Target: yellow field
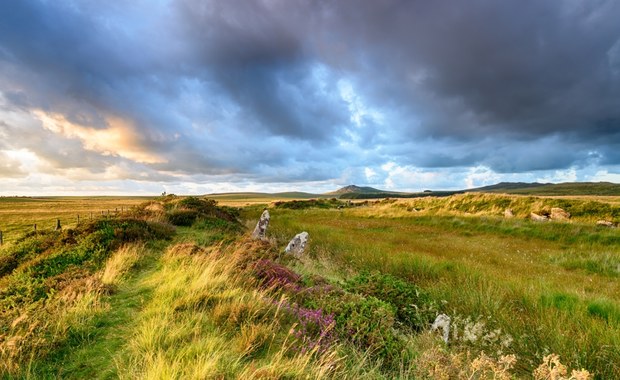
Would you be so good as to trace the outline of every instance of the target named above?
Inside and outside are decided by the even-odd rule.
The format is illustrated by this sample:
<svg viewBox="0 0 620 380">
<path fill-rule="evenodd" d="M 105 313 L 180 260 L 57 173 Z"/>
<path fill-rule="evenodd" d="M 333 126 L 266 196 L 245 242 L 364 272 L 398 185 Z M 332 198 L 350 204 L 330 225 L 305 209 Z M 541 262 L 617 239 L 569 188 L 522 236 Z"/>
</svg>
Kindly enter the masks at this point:
<svg viewBox="0 0 620 380">
<path fill-rule="evenodd" d="M 32 231 L 36 223 L 38 229 L 52 229 L 56 227 L 56 220 L 60 219 L 62 227 L 76 227 L 79 215 L 80 220 L 86 220 L 99 215 L 120 213 L 128 209 L 153 198 L 147 197 L 24 197 L 15 198 L 3 196 L 0 200 L 0 230 L 3 234 L 4 244 L 12 242 L 25 232 Z"/>
</svg>

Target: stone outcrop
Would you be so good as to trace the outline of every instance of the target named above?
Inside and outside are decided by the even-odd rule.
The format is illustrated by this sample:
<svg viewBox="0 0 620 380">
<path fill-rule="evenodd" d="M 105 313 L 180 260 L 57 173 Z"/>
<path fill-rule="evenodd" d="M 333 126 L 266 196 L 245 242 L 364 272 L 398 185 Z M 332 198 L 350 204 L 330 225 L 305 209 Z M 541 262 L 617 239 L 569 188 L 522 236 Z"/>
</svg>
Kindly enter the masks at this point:
<svg viewBox="0 0 620 380">
<path fill-rule="evenodd" d="M 513 210 L 509 208 L 507 208 L 504 212 L 504 217 L 507 218 L 513 218 L 514 216 Z"/>
<path fill-rule="evenodd" d="M 290 253 L 297 257 L 301 256 L 305 249 L 306 245 L 308 241 L 309 234 L 305 231 L 298 234 L 290 241 L 285 250 L 286 253 Z"/>
<path fill-rule="evenodd" d="M 605 220 L 598 220 L 596 223 L 597 226 L 612 228 L 616 227 L 615 226 L 615 224 L 613 222 Z"/>
<path fill-rule="evenodd" d="M 267 228 L 269 224 L 270 219 L 270 215 L 268 211 L 268 210 L 265 209 L 262 214 L 252 234 L 252 238 L 255 239 L 265 239 L 266 235 Z"/>
<path fill-rule="evenodd" d="M 450 317 L 445 314 L 441 314 L 436 317 L 436 318 L 434 322 L 431 327 L 431 330 L 434 331 L 440 329 L 442 329 L 442 337 L 445 343 L 448 344 L 449 337 L 450 331 L 450 325 L 451 321 Z"/>
<path fill-rule="evenodd" d="M 533 212 L 531 212 L 530 215 L 531 220 L 538 222 L 544 222 L 549 220 L 549 218 L 548 217 L 544 215 L 540 215 Z"/>
<path fill-rule="evenodd" d="M 569 213 L 561 208 L 557 207 L 551 208 L 551 212 L 550 216 L 552 220 L 569 220 L 571 216 L 570 213 Z"/>
</svg>

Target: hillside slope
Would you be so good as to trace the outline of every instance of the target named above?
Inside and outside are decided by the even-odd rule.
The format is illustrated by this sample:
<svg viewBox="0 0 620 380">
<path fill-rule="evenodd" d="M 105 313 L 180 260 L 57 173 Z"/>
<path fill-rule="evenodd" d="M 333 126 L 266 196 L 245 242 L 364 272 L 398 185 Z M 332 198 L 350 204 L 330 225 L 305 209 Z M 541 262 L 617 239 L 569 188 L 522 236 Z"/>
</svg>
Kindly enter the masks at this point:
<svg viewBox="0 0 620 380">
<path fill-rule="evenodd" d="M 592 195 L 597 196 L 620 196 L 620 184 L 605 182 L 575 182 L 554 184 L 528 183 L 506 183 L 506 182 L 474 189 L 466 190 L 469 192 L 487 192 L 528 195 L 557 196 Z"/>
</svg>

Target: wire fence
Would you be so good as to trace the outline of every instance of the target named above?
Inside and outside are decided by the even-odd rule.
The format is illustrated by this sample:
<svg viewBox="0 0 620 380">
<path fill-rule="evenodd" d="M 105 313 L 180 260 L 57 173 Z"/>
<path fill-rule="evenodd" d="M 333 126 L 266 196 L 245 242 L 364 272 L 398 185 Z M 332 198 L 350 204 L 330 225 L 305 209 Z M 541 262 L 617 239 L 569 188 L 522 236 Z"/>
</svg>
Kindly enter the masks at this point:
<svg viewBox="0 0 620 380">
<path fill-rule="evenodd" d="M 114 217 L 122 215 L 128 212 L 130 208 L 129 207 L 121 206 L 113 209 L 109 209 L 85 212 L 86 213 L 76 213 L 72 216 L 67 215 L 60 217 L 49 218 L 49 221 L 42 222 L 41 219 L 37 219 L 37 223 L 31 223 L 30 226 L 34 232 L 46 230 L 62 230 L 64 226 L 78 226 L 82 223 L 92 221 L 98 218 Z M 27 233 L 28 229 L 27 224 L 19 228 L 14 228 L 10 231 L 0 229 L 0 247 L 19 237 Z"/>
</svg>

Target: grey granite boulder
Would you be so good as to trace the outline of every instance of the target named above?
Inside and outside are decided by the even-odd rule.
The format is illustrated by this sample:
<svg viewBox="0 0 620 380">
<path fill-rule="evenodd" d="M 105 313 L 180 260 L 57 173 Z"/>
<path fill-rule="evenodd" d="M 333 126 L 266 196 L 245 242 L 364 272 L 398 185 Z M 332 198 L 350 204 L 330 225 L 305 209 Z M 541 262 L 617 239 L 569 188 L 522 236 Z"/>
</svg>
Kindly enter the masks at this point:
<svg viewBox="0 0 620 380">
<path fill-rule="evenodd" d="M 513 218 L 514 216 L 513 210 L 509 208 L 506 208 L 504 212 L 504 217 L 507 218 Z"/>
<path fill-rule="evenodd" d="M 266 236 L 266 231 L 269 224 L 270 219 L 270 215 L 268 211 L 268 210 L 265 209 L 262 214 L 252 234 L 252 238 L 255 239 L 264 239 Z"/>
<path fill-rule="evenodd" d="M 444 314 L 439 314 L 436 318 L 434 322 L 431 327 L 431 331 L 433 331 L 441 329 L 443 334 L 442 333 L 442 337 L 445 343 L 448 344 L 450 329 L 451 319 L 448 315 Z"/>
<path fill-rule="evenodd" d="M 308 241 L 309 234 L 305 231 L 298 234 L 290 241 L 285 250 L 286 253 L 290 253 L 298 257 L 304 252 L 306 245 Z"/>
</svg>

